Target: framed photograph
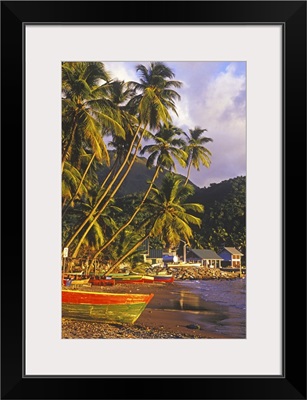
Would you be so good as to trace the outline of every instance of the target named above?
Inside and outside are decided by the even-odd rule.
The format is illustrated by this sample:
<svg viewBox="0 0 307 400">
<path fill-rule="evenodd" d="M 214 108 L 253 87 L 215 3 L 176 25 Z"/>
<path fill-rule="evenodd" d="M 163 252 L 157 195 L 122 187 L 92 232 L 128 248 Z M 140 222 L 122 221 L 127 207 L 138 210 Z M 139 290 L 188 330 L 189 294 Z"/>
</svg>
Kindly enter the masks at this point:
<svg viewBox="0 0 307 400">
<path fill-rule="evenodd" d="M 98 1 L 28 2 L 1 1 L 2 51 L 2 156 L 6 165 L 19 165 L 21 175 L 13 168 L 2 169 L 3 217 L 11 210 L 2 251 L 2 358 L 1 395 L 3 399 L 147 399 L 306 399 L 306 261 L 296 254 L 307 246 L 300 228 L 305 215 L 306 153 L 306 1 L 292 1 L 102 2 Z M 16 261 L 15 226 L 22 226 L 21 257 Z M 20 187 L 15 183 L 16 176 L 21 176 Z"/>
</svg>

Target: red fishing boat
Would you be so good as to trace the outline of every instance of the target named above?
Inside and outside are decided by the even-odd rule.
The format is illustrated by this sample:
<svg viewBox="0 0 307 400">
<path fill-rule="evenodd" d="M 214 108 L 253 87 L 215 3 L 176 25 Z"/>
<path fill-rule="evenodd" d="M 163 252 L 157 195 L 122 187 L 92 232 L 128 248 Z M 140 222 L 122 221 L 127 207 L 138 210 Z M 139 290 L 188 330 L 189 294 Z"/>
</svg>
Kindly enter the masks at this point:
<svg viewBox="0 0 307 400">
<path fill-rule="evenodd" d="M 128 279 L 120 278 L 116 278 L 114 279 L 116 284 L 135 284 L 144 283 L 144 279 L 142 278 L 134 278 Z"/>
<path fill-rule="evenodd" d="M 62 288 L 62 317 L 67 318 L 81 320 L 89 320 L 106 322 L 133 323 L 137 320 L 147 305 L 154 295 L 152 294 L 133 294 L 129 293 L 125 294 L 119 293 L 108 293 L 88 291 L 68 290 Z"/>
<path fill-rule="evenodd" d="M 94 286 L 114 286 L 115 284 L 115 280 L 111 278 L 107 278 L 99 276 L 91 276 L 89 280 L 89 284 L 90 283 Z"/>
</svg>

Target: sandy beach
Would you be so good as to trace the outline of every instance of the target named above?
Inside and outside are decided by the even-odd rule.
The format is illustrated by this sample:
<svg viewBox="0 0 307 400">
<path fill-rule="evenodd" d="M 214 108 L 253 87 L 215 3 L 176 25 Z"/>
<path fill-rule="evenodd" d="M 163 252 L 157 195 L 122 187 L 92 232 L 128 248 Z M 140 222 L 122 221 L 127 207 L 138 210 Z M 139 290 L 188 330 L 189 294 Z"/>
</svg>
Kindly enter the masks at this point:
<svg viewBox="0 0 307 400">
<path fill-rule="evenodd" d="M 62 318 L 62 339 L 68 339 L 92 338 L 103 339 L 133 338 L 140 339 L 159 339 L 166 338 L 173 339 L 177 338 L 198 339 L 208 339 L 225 338 L 225 336 L 205 329 L 202 325 L 198 323 L 196 312 L 186 310 L 181 308 L 182 294 L 182 286 L 175 281 L 172 283 L 164 283 L 118 284 L 114 286 L 100 287 L 95 286 L 83 288 L 86 290 L 119 293 L 153 293 L 154 296 L 141 315 L 133 325 L 129 324 L 113 324 L 97 322 L 78 321 Z M 191 304 L 199 301 L 196 295 L 187 293 Z"/>
</svg>

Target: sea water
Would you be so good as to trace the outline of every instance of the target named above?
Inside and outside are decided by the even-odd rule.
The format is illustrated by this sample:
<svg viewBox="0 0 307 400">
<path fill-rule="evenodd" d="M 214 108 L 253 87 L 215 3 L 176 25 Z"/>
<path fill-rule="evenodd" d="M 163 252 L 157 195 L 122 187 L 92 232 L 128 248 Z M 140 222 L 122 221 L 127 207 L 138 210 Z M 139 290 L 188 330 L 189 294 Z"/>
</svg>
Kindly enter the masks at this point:
<svg viewBox="0 0 307 400">
<path fill-rule="evenodd" d="M 221 334 L 227 338 L 246 338 L 246 279 L 222 280 L 211 280 L 175 281 L 181 287 L 180 292 L 180 300 L 173 305 L 174 309 L 180 309 L 184 311 L 186 316 L 194 324 L 198 324 L 201 328 L 213 333 Z"/>
</svg>

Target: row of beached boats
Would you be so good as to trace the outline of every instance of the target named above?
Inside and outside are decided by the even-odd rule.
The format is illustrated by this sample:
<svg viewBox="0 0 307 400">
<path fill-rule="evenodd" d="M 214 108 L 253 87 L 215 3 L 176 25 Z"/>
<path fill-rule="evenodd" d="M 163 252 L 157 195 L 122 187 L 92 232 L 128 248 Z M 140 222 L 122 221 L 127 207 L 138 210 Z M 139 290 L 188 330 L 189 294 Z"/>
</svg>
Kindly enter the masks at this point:
<svg viewBox="0 0 307 400">
<path fill-rule="evenodd" d="M 147 275 L 135 274 L 121 273 L 111 274 L 107 276 L 99 275 L 94 275 L 86 276 L 79 274 L 75 274 L 72 273 L 68 274 L 64 274 L 63 279 L 63 286 L 73 286 L 89 284 L 92 286 L 112 286 L 116 284 L 122 284 L 145 283 L 164 282 L 168 283 L 172 283 L 174 280 L 174 275 L 170 274 L 161 273 L 156 275 Z"/>
<path fill-rule="evenodd" d="M 62 317 L 77 320 L 96 321 L 114 323 L 129 323 L 133 324 L 139 317 L 155 294 L 116 293 L 112 293 L 84 290 L 77 290 L 74 288 L 90 284 L 90 286 L 104 286 L 125 283 L 144 283 L 165 282 L 170 283 L 174 281 L 174 277 L 171 275 L 163 274 L 150 276 L 134 274 L 112 274 L 109 276 L 89 276 L 87 277 L 82 274 L 64 274 L 62 280 Z M 71 288 L 66 286 L 71 286 L 76 290 L 71 290 Z"/>
</svg>

